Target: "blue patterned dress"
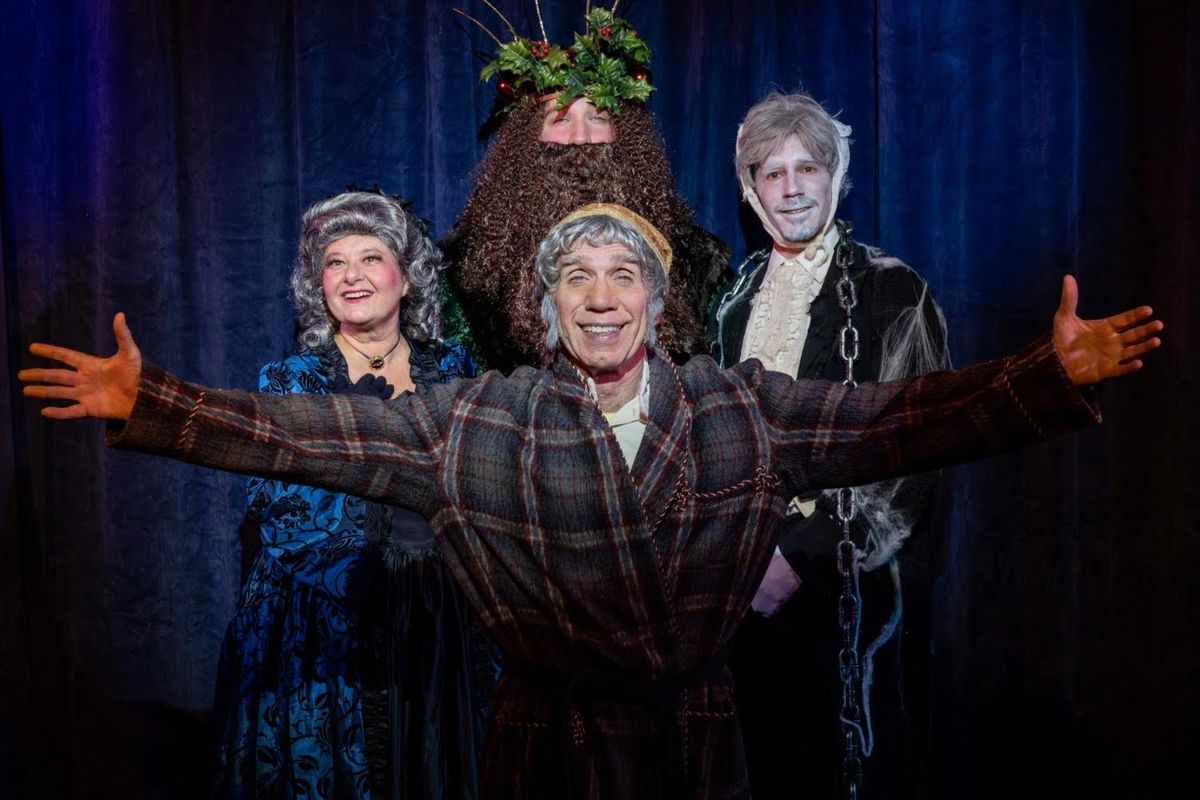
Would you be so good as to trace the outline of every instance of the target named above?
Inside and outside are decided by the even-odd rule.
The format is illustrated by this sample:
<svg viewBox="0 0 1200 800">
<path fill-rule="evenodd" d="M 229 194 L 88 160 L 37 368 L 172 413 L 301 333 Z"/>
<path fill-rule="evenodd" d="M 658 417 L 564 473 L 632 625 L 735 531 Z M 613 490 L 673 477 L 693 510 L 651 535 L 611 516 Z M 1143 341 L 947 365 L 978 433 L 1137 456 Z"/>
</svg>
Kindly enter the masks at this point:
<svg viewBox="0 0 1200 800">
<path fill-rule="evenodd" d="M 257 531 L 261 544 L 222 647 L 214 712 L 218 738 L 217 796 L 237 798 L 468 798 L 477 796 L 477 761 L 496 664 L 464 600 L 445 571 L 426 521 L 411 512 L 316 488 L 254 478 L 248 482 L 249 507 L 243 527 Z M 307 351 L 262 367 L 258 389 L 266 392 L 327 394 L 347 387 L 346 363 L 333 344 L 319 352 Z M 419 393 L 434 384 L 474 374 L 469 357 L 457 345 L 411 343 L 411 375 Z"/>
</svg>

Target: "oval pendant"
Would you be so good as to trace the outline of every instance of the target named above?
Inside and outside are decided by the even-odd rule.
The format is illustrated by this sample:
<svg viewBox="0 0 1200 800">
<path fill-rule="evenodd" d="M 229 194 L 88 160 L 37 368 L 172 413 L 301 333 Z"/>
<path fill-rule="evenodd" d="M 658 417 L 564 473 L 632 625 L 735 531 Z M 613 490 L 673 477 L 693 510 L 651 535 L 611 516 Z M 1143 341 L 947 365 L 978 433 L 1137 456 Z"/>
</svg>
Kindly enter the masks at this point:
<svg viewBox="0 0 1200 800">
<path fill-rule="evenodd" d="M 385 359 L 381 355 L 370 358 L 369 365 L 372 370 L 381 370 L 385 365 Z"/>
</svg>

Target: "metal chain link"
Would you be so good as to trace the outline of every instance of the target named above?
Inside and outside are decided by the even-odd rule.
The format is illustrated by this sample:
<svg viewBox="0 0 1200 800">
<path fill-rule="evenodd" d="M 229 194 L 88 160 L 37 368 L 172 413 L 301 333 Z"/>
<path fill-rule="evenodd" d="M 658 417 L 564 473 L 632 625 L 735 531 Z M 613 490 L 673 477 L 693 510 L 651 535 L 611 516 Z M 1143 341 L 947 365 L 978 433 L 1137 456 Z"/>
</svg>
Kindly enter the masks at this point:
<svg viewBox="0 0 1200 800">
<path fill-rule="evenodd" d="M 841 580 L 841 592 L 838 600 L 837 613 L 842 642 L 838 658 L 838 664 L 842 687 L 841 721 L 844 746 L 842 766 L 843 796 L 851 800 L 860 800 L 862 788 L 862 759 L 860 741 L 862 726 L 862 711 L 858 700 L 861 681 L 860 660 L 857 649 L 860 623 L 860 598 L 857 590 L 854 572 L 856 546 L 852 538 L 851 523 L 856 514 L 854 490 L 850 488 L 837 489 L 836 516 L 842 527 L 842 534 L 837 546 L 837 566 Z M 840 235 L 834 262 L 840 273 L 835 289 L 839 305 L 845 313 L 845 322 L 839 333 L 838 349 L 845 366 L 844 386 L 855 387 L 854 365 L 859 356 L 859 334 L 853 323 L 853 311 L 857 303 L 856 290 L 848 274 L 853 246 L 851 236 L 852 226 L 843 222 L 840 226 Z"/>
</svg>

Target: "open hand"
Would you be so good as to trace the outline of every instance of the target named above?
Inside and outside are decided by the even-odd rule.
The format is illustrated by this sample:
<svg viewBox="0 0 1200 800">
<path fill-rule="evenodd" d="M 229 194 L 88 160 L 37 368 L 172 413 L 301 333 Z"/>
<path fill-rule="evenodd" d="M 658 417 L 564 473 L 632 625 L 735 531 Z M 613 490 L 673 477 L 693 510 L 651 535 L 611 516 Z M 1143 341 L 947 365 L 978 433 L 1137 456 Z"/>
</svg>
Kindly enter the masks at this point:
<svg viewBox="0 0 1200 800">
<path fill-rule="evenodd" d="M 70 369 L 28 369 L 19 371 L 17 379 L 26 384 L 22 391 L 26 397 L 74 401 L 71 405 L 42 407 L 41 415 L 54 419 L 72 419 L 85 417 L 125 420 L 129 418 L 135 403 L 143 359 L 121 312 L 113 319 L 113 329 L 117 344 L 117 352 L 109 358 L 102 358 L 69 349 L 41 343 L 32 344 L 29 349 L 33 355 L 54 360 L 66 365 Z"/>
<path fill-rule="evenodd" d="M 1156 320 L 1148 321 L 1153 313 L 1149 306 L 1141 306 L 1104 319 L 1085 320 L 1077 316 L 1078 286 L 1073 276 L 1065 275 L 1063 279 L 1061 301 L 1054 318 L 1053 341 L 1057 354 L 1073 383 L 1078 386 L 1096 383 L 1102 380 L 1131 373 L 1142 367 L 1141 355 L 1160 346 L 1161 340 L 1155 335 L 1163 329 L 1163 322 Z"/>
</svg>

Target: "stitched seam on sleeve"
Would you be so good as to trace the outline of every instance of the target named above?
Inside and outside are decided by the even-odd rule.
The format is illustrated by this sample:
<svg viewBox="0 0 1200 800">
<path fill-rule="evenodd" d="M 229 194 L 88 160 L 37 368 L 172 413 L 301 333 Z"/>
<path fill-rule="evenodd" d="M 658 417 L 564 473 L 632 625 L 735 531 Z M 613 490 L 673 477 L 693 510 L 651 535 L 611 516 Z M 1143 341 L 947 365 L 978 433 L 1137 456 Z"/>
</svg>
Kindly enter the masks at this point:
<svg viewBox="0 0 1200 800">
<path fill-rule="evenodd" d="M 194 421 L 206 396 L 206 390 L 202 390 L 199 394 L 193 407 L 189 413 L 184 425 L 179 434 L 176 441 L 176 446 L 181 449 L 185 447 L 184 443 L 190 438 L 191 429 Z"/>
<path fill-rule="evenodd" d="M 1026 408 L 1013 389 L 1009 380 L 1009 371 L 1011 362 L 1011 358 L 1006 357 L 1002 375 L 1005 389 L 1012 400 L 1027 421 L 1035 431 L 1040 438 L 1045 438 L 1045 434 L 1043 430 Z"/>
</svg>

